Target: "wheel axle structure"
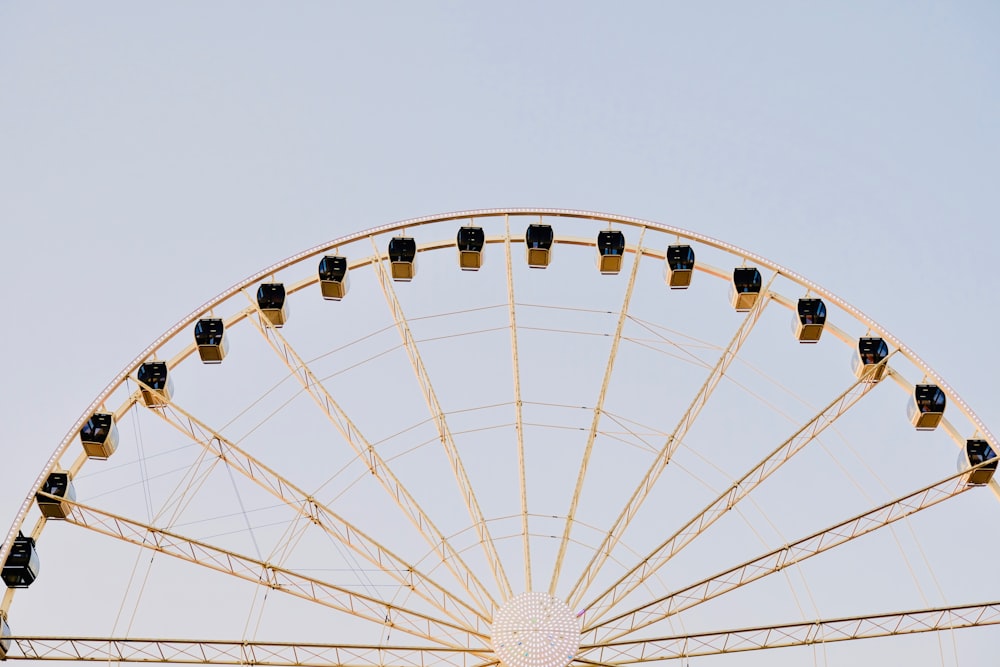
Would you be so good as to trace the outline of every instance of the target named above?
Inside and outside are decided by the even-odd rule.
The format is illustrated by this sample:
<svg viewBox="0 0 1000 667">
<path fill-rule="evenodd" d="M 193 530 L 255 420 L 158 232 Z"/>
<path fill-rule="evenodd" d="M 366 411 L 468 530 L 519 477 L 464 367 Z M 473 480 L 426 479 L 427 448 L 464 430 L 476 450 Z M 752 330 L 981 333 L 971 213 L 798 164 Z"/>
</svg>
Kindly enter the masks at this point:
<svg viewBox="0 0 1000 667">
<path fill-rule="evenodd" d="M 684 664 L 856 664 L 948 664 L 992 650 L 1000 620 L 1000 585 L 983 564 L 998 547 L 997 439 L 956 392 L 901 341 L 840 297 L 777 263 L 719 240 L 661 223 L 602 213 L 559 209 L 480 209 L 412 219 L 367 229 L 304 251 L 255 273 L 200 306 L 144 349 L 89 405 L 40 471 L 0 549 L 5 591 L 0 608 L 0 659 L 243 665 L 554 667 L 680 661 Z"/>
</svg>

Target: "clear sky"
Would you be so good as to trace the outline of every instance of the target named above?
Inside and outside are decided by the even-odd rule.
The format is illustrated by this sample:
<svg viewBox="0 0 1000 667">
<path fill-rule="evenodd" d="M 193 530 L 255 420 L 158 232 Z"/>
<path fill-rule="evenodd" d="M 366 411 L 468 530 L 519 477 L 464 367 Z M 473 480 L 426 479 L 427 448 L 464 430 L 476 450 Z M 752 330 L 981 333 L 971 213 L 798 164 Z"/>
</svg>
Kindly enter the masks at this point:
<svg viewBox="0 0 1000 667">
<path fill-rule="evenodd" d="M 90 401 L 123 365 L 176 320 L 233 282 L 296 251 L 356 230 L 404 218 L 465 208 L 535 206 L 601 210 L 651 219 L 725 239 L 798 271 L 859 307 L 914 349 L 960 393 L 996 433 L 1000 432 L 1000 354 L 996 342 L 1000 290 L 995 261 L 1000 242 L 1000 5 L 991 2 L 847 3 L 309 2 L 37 3 L 0 1 L 0 217 L 6 261 L 7 326 L 2 329 L 0 520 L 5 529 L 48 455 Z"/>
</svg>

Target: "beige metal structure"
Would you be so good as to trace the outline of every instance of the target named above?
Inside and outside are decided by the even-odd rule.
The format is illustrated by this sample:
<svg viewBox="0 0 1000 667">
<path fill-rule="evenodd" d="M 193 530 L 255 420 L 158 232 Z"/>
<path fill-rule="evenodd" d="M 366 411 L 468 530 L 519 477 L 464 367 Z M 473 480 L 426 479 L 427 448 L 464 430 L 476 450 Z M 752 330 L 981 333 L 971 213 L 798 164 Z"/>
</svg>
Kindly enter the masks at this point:
<svg viewBox="0 0 1000 667">
<path fill-rule="evenodd" d="M 969 467 L 952 461 L 971 438 L 997 449 L 998 441 L 953 389 L 897 338 L 831 292 L 770 260 L 692 231 L 623 216 L 559 209 L 484 209 L 399 221 L 338 238 L 260 270 L 196 309 L 137 356 L 82 413 L 33 485 L 0 550 L 4 563 L 19 532 L 37 540 L 42 574 L 28 589 L 6 589 L 0 607 L 11 631 L 0 652 L 3 659 L 208 664 L 493 667 L 502 653 L 508 667 L 631 664 L 733 654 L 720 663 L 740 665 L 748 651 L 768 650 L 773 664 L 822 663 L 837 650 L 857 664 L 921 655 L 961 653 L 971 626 L 995 641 L 1000 587 L 984 564 L 997 546 L 984 526 L 1000 520 L 997 480 L 984 489 L 968 485 Z M 949 405 L 936 430 L 916 432 L 904 410 L 916 384 L 941 386 Z M 829 311 L 820 343 L 800 347 L 787 325 L 801 295 L 823 299 Z M 680 241 L 696 248 L 699 278 L 673 291 L 663 278 L 664 249 Z M 204 366 L 190 334 L 196 321 L 217 317 L 225 327 L 228 352 Z M 519 249 L 529 224 L 552 225 L 560 259 L 554 264 Z M 861 336 L 885 339 L 890 356 L 860 378 L 848 361 Z M 759 267 L 762 289 L 735 314 L 729 299 L 734 266 Z M 98 450 L 78 438 L 93 413 L 111 414 L 120 431 L 117 445 Z M 314 268 L 326 255 L 347 257 L 353 287 L 330 295 Z M 625 229 L 628 244 L 614 267 L 593 264 L 598 229 Z M 259 284 L 280 281 L 297 316 L 278 320 L 253 298 Z M 457 228 L 473 224 L 485 230 L 485 245 L 472 264 L 455 262 Z M 401 274 L 386 251 L 392 237 L 414 238 L 422 269 Z M 174 391 L 155 392 L 137 381 L 136 369 L 153 359 L 166 363 Z M 35 497 L 52 471 L 65 471 L 76 483 L 75 498 Z M 562 626 L 510 612 L 527 598 L 543 610 L 557 600 Z M 574 646 L 570 655 L 528 651 L 528 647 Z M 536 637 L 572 625 L 574 637 Z M 506 618 L 502 640 L 492 623 Z M 989 478 L 988 461 L 974 471 Z"/>
</svg>

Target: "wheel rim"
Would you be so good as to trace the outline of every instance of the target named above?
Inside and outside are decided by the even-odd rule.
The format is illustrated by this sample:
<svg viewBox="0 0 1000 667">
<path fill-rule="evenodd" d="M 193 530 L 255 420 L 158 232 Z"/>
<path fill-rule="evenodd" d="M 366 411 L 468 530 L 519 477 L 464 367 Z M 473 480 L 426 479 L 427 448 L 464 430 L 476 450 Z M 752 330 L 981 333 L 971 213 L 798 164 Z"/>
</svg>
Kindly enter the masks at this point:
<svg viewBox="0 0 1000 667">
<path fill-rule="evenodd" d="M 705 576 L 690 575 L 687 586 L 659 577 L 666 562 L 675 556 L 684 564 L 684 550 L 694 541 L 688 524 L 698 525 L 694 534 L 701 540 L 701 523 L 726 523 L 718 503 L 726 491 L 726 482 L 739 481 L 737 492 L 740 502 L 760 485 L 762 489 L 781 459 L 768 446 L 757 447 L 756 456 L 714 474 L 712 460 L 694 464 L 701 472 L 687 472 L 687 482 L 673 480 L 678 485 L 690 484 L 691 504 L 673 519 L 674 534 L 669 528 L 657 540 L 626 537 L 629 531 L 643 532 L 629 514 L 648 513 L 652 503 L 668 498 L 658 481 L 679 447 L 689 451 L 697 461 L 696 446 L 686 447 L 687 437 L 695 438 L 695 429 L 707 429 L 699 420 L 703 409 L 714 408 L 719 384 L 738 383 L 753 376 L 749 371 L 744 378 L 733 364 L 742 359 L 745 344 L 761 335 L 755 330 L 769 303 L 794 308 L 794 299 L 803 295 L 786 296 L 777 289 L 805 289 L 810 296 L 821 297 L 841 318 L 830 316 L 826 338 L 840 338 L 849 343 L 860 335 L 880 336 L 891 345 L 893 371 L 883 383 L 906 386 L 922 381 L 938 384 L 948 394 L 949 413 L 956 425 L 946 421 L 936 439 L 950 439 L 960 444 L 968 437 L 981 437 L 995 448 L 997 442 L 962 399 L 908 348 L 865 315 L 809 280 L 757 255 L 735 248 L 729 244 L 658 223 L 579 210 L 489 209 L 413 219 L 357 233 L 313 248 L 256 273 L 200 307 L 154 342 L 108 386 L 81 417 L 57 449 L 36 484 L 40 485 L 53 470 L 82 468 L 84 461 L 73 450 L 79 428 L 90 415 L 103 406 L 119 414 L 119 420 L 147 409 L 128 406 L 128 400 L 119 400 L 135 389 L 134 372 L 138 366 L 154 357 L 166 360 L 172 369 L 193 369 L 199 363 L 192 343 L 184 342 L 197 319 L 216 313 L 234 330 L 257 335 L 287 367 L 273 378 L 277 383 L 302 381 L 289 400 L 311 399 L 320 414 L 316 422 L 327 422 L 327 429 L 354 448 L 353 458 L 362 461 L 365 458 L 391 504 L 379 509 L 387 516 L 391 511 L 402 515 L 417 528 L 411 538 L 424 538 L 423 551 L 410 548 L 405 556 L 369 534 L 397 529 L 380 526 L 377 531 L 367 529 L 359 520 L 343 522 L 341 529 L 359 534 L 343 540 L 344 553 L 374 553 L 374 561 L 394 564 L 375 568 L 359 567 L 350 586 L 330 585 L 324 579 L 311 576 L 308 557 L 288 569 L 271 561 L 280 548 L 265 554 L 253 530 L 245 533 L 241 549 L 206 542 L 204 548 L 218 551 L 192 559 L 203 565 L 214 558 L 230 558 L 235 552 L 247 557 L 238 564 L 245 581 L 254 579 L 251 573 L 266 577 L 273 590 L 323 589 L 321 593 L 295 594 L 298 598 L 335 609 L 362 604 L 355 612 L 365 621 L 366 647 L 399 650 L 411 648 L 392 639 L 392 632 L 407 632 L 411 641 L 428 645 L 440 644 L 435 660 L 464 661 L 463 664 L 490 662 L 489 623 L 497 606 L 524 591 L 547 591 L 571 602 L 583 622 L 582 647 L 576 657 L 610 662 L 636 660 L 659 645 L 660 656 L 697 655 L 692 643 L 711 644 L 713 652 L 726 642 L 743 641 L 743 636 L 727 635 L 725 639 L 695 640 L 714 631 L 699 631 L 697 613 L 690 614 L 694 630 L 672 624 L 684 621 L 677 600 L 697 597 L 697 587 L 747 591 L 750 586 L 727 587 L 735 575 L 744 584 L 741 567 L 786 570 L 815 555 L 803 539 L 841 524 L 830 520 L 787 535 L 791 528 L 775 528 L 775 533 L 784 539 L 782 553 L 763 546 L 745 559 L 733 553 L 719 559 L 732 566 L 719 565 Z M 349 489 L 360 484 L 357 477 L 348 483 L 335 476 L 331 485 L 344 484 L 350 488 L 327 501 L 310 504 L 319 491 L 326 491 L 321 477 L 312 478 L 307 469 L 298 473 L 310 480 L 291 487 L 277 470 L 279 461 L 267 459 L 262 450 L 240 451 L 239 444 L 220 434 L 226 428 L 243 428 L 247 439 L 257 428 L 266 431 L 271 420 L 251 427 L 244 413 L 230 408 L 231 423 L 223 429 L 187 410 L 182 392 L 168 409 L 153 410 L 144 419 L 157 420 L 170 411 L 175 430 L 210 443 L 186 468 L 188 490 L 211 479 L 207 461 L 224 457 L 230 462 L 222 466 L 231 479 L 240 474 L 265 480 L 285 511 L 295 510 L 300 520 L 326 525 L 337 523 L 339 503 L 367 503 L 367 496 L 350 499 Z M 295 313 L 283 331 L 259 323 L 254 305 L 243 296 L 243 292 L 273 278 L 284 281 L 290 301 L 297 306 L 308 298 L 313 303 L 307 309 L 313 321 L 331 326 L 330 313 L 353 302 L 379 299 L 380 325 L 359 325 L 356 337 L 337 329 L 334 337 L 342 345 L 365 338 L 377 340 L 369 351 L 344 355 L 340 347 L 315 347 L 312 354 L 299 353 L 300 343 L 285 337 L 297 326 Z M 652 304 L 694 297 L 708 277 L 723 277 L 742 263 L 759 267 L 765 275 L 765 299 L 746 315 L 733 316 L 729 305 L 716 297 L 697 296 L 697 307 L 677 316 L 692 320 L 692 313 L 709 308 L 732 330 L 711 342 L 716 353 L 704 355 L 694 352 L 708 339 L 677 337 L 665 319 L 643 318 L 636 313 Z M 671 347 L 689 367 L 678 375 L 702 380 L 686 380 L 687 392 L 673 401 L 679 406 L 654 429 L 648 416 L 636 420 L 612 407 L 627 394 L 614 384 L 623 372 L 617 366 L 630 363 L 626 376 L 651 387 L 657 387 L 655 379 L 643 378 L 643 363 L 620 356 L 619 345 L 653 348 L 652 354 L 670 357 Z M 365 427 L 355 423 L 351 415 L 365 410 L 344 406 L 333 397 L 349 395 L 350 384 L 337 385 L 339 374 L 353 377 L 356 387 L 359 368 L 368 372 L 380 363 L 374 354 L 392 357 L 424 418 L 401 418 L 394 428 L 383 424 L 380 439 L 358 435 L 381 420 L 367 415 Z M 440 350 L 430 354 L 427 349 L 441 346 L 440 340 L 460 340 L 454 345 L 472 358 L 477 346 L 465 342 L 481 337 L 491 340 L 505 337 L 509 380 L 508 401 L 491 402 L 485 398 L 463 406 L 460 396 L 478 381 L 476 366 L 456 362 L 449 381 L 458 383 L 458 389 L 449 385 L 443 398 L 438 397 L 441 369 L 448 367 Z M 181 500 L 155 502 L 152 481 L 156 472 L 142 471 L 145 508 L 131 512 L 134 525 L 124 529 L 127 519 L 89 513 L 86 507 L 78 508 L 79 522 L 104 527 L 104 532 L 131 532 L 135 541 L 149 540 L 150 532 L 145 526 L 155 523 L 157 539 L 177 540 L 176 550 L 203 548 L 201 540 L 171 529 L 187 509 Z M 863 522 L 937 504 L 940 496 L 962 495 L 954 504 L 965 503 L 967 495 L 953 469 L 941 470 L 937 477 L 923 477 L 924 485 L 918 483 L 878 498 L 871 494 L 881 482 L 876 474 L 864 494 L 868 505 L 843 515 L 843 521 L 865 514 Z M 846 369 L 840 384 L 843 391 L 825 394 L 826 400 L 810 400 L 796 422 L 802 429 L 783 427 L 791 435 L 762 438 L 798 452 L 813 440 L 812 433 L 849 412 L 855 404 L 866 402 L 875 385 L 856 381 Z M 519 463 L 504 476 L 509 504 L 482 508 L 476 487 L 489 487 L 489 469 L 470 472 L 463 468 L 476 454 L 470 454 L 470 434 L 492 431 L 506 434 L 506 440 L 514 442 L 512 455 Z M 492 281 L 492 298 L 475 306 L 476 289 L 458 295 L 456 260 L 445 256 L 455 250 L 454 234 L 460 224 L 476 224 L 486 228 L 488 264 L 478 274 L 460 275 L 482 283 L 489 277 Z M 558 381 L 574 383 L 570 356 L 558 357 L 579 347 L 577 354 L 599 370 L 589 373 L 591 399 L 572 403 L 568 398 L 549 403 L 541 399 L 546 391 L 531 389 L 527 398 L 519 384 L 530 377 L 533 386 L 547 387 L 546 355 L 560 358 L 555 364 L 559 374 L 569 376 Z M 588 491 L 601 469 L 615 464 L 624 451 L 609 449 L 592 460 L 603 442 L 618 437 L 623 448 L 640 449 L 645 439 L 666 436 L 662 464 L 656 465 L 657 455 L 648 450 L 643 460 L 629 463 L 628 474 L 607 479 L 626 489 L 607 503 L 612 509 L 604 510 L 596 499 L 605 494 Z M 313 264 L 333 250 L 346 254 L 352 263 L 352 277 L 368 275 L 367 282 L 355 286 L 340 305 L 320 303 Z M 688 294 L 670 294 L 662 279 L 650 281 L 651 265 L 662 267 L 665 246 L 678 238 L 695 246 L 699 259 L 697 274 Z M 419 256 L 427 256 L 412 284 L 405 287 L 390 280 L 386 249 L 389 238 L 404 232 L 418 239 Z M 535 221 L 550 224 L 556 229 L 553 263 L 544 273 L 522 268 L 523 227 Z M 609 227 L 625 231 L 627 256 L 618 276 L 594 278 L 593 263 L 598 230 Z M 553 497 L 564 501 L 562 510 L 545 504 L 536 512 L 526 498 L 538 496 L 546 484 L 528 480 L 530 465 L 521 462 L 539 449 L 539 442 L 552 442 L 563 456 L 542 462 L 543 471 L 557 471 Z M 434 489 L 419 480 L 421 468 L 448 473 L 431 481 L 457 480 L 451 501 L 463 504 L 467 525 L 452 520 L 447 526 L 425 525 L 435 514 Z M 426 443 L 414 451 L 399 444 L 407 439 L 396 433 L 417 432 L 444 445 L 441 459 L 422 458 Z M 857 609 L 858 614 L 889 614 L 915 609 L 932 615 L 947 604 L 920 603 L 887 609 Z M 809 585 L 785 585 L 794 604 L 836 608 L 834 604 L 808 600 Z M 397 388 L 378 383 L 381 390 L 366 394 L 368 403 L 382 401 L 393 410 L 405 401 L 394 399 Z M 34 507 L 34 493 L 26 501 L 0 553 L 5 558 L 19 529 Z M 286 552 L 306 533 L 288 517 L 283 519 L 292 536 L 272 538 L 279 547 L 285 539 Z M 530 351 L 535 343 L 517 339 L 563 335 L 574 342 L 564 346 L 550 341 L 538 345 L 535 357 Z M 249 525 L 254 511 L 247 512 L 240 486 L 233 480 L 234 498 L 243 522 Z M 578 338 L 602 334 L 607 348 L 603 355 L 590 353 L 601 348 L 581 343 Z M 630 576 L 631 568 L 653 553 L 654 572 Z M 755 420 L 753 414 L 739 407 L 716 414 L 715 419 L 732 414 L 732 420 Z M 134 458 L 136 469 L 161 465 L 140 448 Z M 578 420 L 558 416 L 572 405 L 589 413 L 591 419 Z M 492 427 L 492 411 L 514 412 L 510 423 Z M 576 430 L 584 434 L 563 438 L 554 435 L 540 436 L 541 431 Z M 763 511 L 759 526 L 753 519 L 745 519 L 751 533 L 770 523 Z M 730 264 L 701 262 L 701 256 L 731 257 Z M 520 293 L 545 295 L 545 304 L 519 298 Z M 458 307 L 450 308 L 435 305 L 435 300 L 458 300 Z M 264 618 L 255 599 L 247 616 Z M 707 483 L 711 490 L 699 494 L 693 490 L 696 481 Z M 808 626 L 806 611 L 788 622 Z M 978 610 L 992 609 L 989 597 L 979 600 Z M 797 644 L 817 642 L 816 635 L 798 637 Z M 785 352 L 758 352 L 765 359 L 781 357 Z M 710 563 L 711 552 L 687 558 Z M 654 469 L 650 484 L 642 483 L 642 472 Z M 822 540 L 843 530 L 857 530 L 846 526 L 823 534 Z M 238 580 L 242 575 L 231 566 L 222 569 Z M 212 389 L 196 401 L 200 407 L 209 401 Z M 624 643 L 636 636 L 647 640 L 642 645 Z M 600 555 L 608 545 L 615 552 L 612 559 Z M 747 618 L 731 627 L 755 627 Z M 747 390 L 751 397 L 766 402 L 753 387 Z M 396 459 L 407 473 L 396 477 Z M 642 491 L 634 506 L 628 493 Z M 379 338 L 395 337 L 395 349 Z M 139 444 L 144 438 L 141 425 L 135 431 Z M 425 289 L 438 290 L 430 296 L 421 290 L 427 273 Z M 331 470 L 348 462 L 326 462 Z M 822 462 L 812 461 L 813 471 L 822 470 Z M 329 382 L 336 390 L 315 390 Z M 788 336 L 781 342 L 788 347 L 796 345 Z M 326 307 L 326 315 L 318 315 L 317 304 Z M 467 429 L 464 415 L 475 414 Z M 585 297 L 568 290 L 590 290 Z M 449 331 L 450 319 L 462 322 Z M 962 627 L 966 620 L 941 627 Z M 390 570 L 406 569 L 408 578 Z M 650 404 L 645 407 L 645 416 L 655 412 Z M 637 334 L 644 329 L 653 343 Z M 764 466 L 758 471 L 755 463 L 763 457 Z M 584 306 L 594 300 L 599 306 L 588 309 Z M 340 555 L 344 563 L 360 562 Z M 548 529 L 555 537 L 540 537 Z M 641 618 L 652 615 L 655 625 Z M 422 463 L 407 465 L 408 457 Z M 674 646 L 672 654 L 660 644 Z M 86 463 L 87 472 L 99 465 Z M 233 359 L 222 362 L 227 371 Z M 772 620 L 769 629 L 783 624 Z M 352 358 L 356 366 L 340 360 Z M 714 625 L 720 633 L 727 625 Z M 11 595 L 5 600 L 5 608 L 10 606 Z M 968 604 L 968 599 L 948 601 Z M 330 363 L 322 354 L 338 360 Z M 902 413 L 893 417 L 905 421 Z"/>
</svg>

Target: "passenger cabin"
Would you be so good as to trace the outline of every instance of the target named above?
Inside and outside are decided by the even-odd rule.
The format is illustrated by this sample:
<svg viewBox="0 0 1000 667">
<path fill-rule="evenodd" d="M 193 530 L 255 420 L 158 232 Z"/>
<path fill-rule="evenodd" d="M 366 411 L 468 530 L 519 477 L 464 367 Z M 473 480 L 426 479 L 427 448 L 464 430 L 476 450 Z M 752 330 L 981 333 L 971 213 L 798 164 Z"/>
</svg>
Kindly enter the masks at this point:
<svg viewBox="0 0 1000 667">
<path fill-rule="evenodd" d="M 597 242 L 597 260 L 600 273 L 604 275 L 617 275 L 621 269 L 626 246 L 623 232 L 607 230 L 599 232 Z"/>
<path fill-rule="evenodd" d="M 118 432 L 112 413 L 94 413 L 80 430 L 81 443 L 85 452 L 89 458 L 101 460 L 109 458 L 116 450 L 118 443 Z"/>
<path fill-rule="evenodd" d="M 33 537 L 26 537 L 19 532 L 14 541 L 6 561 L 3 566 L 0 576 L 9 588 L 27 588 L 36 580 L 40 567 L 40 562 Z"/>
<path fill-rule="evenodd" d="M 273 283 L 264 283 L 259 286 L 256 297 L 257 302 L 264 324 L 279 328 L 287 322 L 289 315 L 289 307 L 285 288 L 283 283 L 271 282 Z"/>
<path fill-rule="evenodd" d="M 796 338 L 800 343 L 815 343 L 819 341 L 825 324 L 827 311 L 824 302 L 817 298 L 803 298 L 798 300 L 795 318 L 792 322 Z"/>
<path fill-rule="evenodd" d="M 225 329 L 223 319 L 207 318 L 198 320 L 194 329 L 194 336 L 200 358 L 203 363 L 210 364 L 217 364 L 222 362 L 228 351 L 228 342 L 225 336 Z"/>
<path fill-rule="evenodd" d="M 687 289 L 691 283 L 695 261 L 695 254 L 690 245 L 670 245 L 667 249 L 665 263 L 665 280 L 671 289 Z"/>
<path fill-rule="evenodd" d="M 394 237 L 389 241 L 388 250 L 393 281 L 408 282 L 414 278 L 417 270 L 417 247 L 414 237 Z"/>
<path fill-rule="evenodd" d="M 11 632 L 5 617 L 1 611 L 0 613 L 0 661 L 5 660 L 9 651 L 11 644 Z"/>
<path fill-rule="evenodd" d="M 140 392 L 143 403 L 150 408 L 160 408 L 168 404 L 171 398 L 173 389 L 172 380 L 169 376 L 166 362 L 157 361 L 142 363 L 137 372 L 137 378 L 140 385 Z"/>
<path fill-rule="evenodd" d="M 756 267 L 736 267 L 733 274 L 733 288 L 731 302 L 735 310 L 739 312 L 747 312 L 753 308 L 759 296 L 762 284 L 761 274 Z"/>
<path fill-rule="evenodd" d="M 554 233 L 551 225 L 537 224 L 528 225 L 525 237 L 527 260 L 529 268 L 545 268 L 549 265 L 551 258 L 551 251 L 554 240 Z"/>
<path fill-rule="evenodd" d="M 970 486 L 981 486 L 989 483 L 993 477 L 997 467 L 997 460 L 996 455 L 985 439 L 968 439 L 964 451 L 960 452 L 959 461 L 959 471 L 970 470 L 965 479 L 966 484 Z M 985 464 L 974 470 L 969 469 L 981 464 Z"/>
<path fill-rule="evenodd" d="M 852 360 L 853 371 L 856 377 L 867 382 L 878 382 L 885 376 L 888 364 L 882 363 L 888 356 L 888 346 L 881 337 L 861 337 Z"/>
<path fill-rule="evenodd" d="M 919 384 L 915 386 L 906 410 L 912 425 L 918 430 L 933 430 L 941 423 L 946 406 L 946 397 L 944 391 L 939 387 L 933 384 Z"/>
<path fill-rule="evenodd" d="M 349 289 L 348 261 L 346 257 L 334 255 L 335 256 L 325 256 L 319 261 L 318 272 L 321 291 L 323 299 L 339 301 L 346 295 Z"/>
<path fill-rule="evenodd" d="M 75 501 L 75 491 L 68 472 L 60 471 L 50 473 L 36 495 L 36 501 L 42 514 L 47 518 L 56 519 L 65 519 L 72 508 L 71 501 Z"/>
<path fill-rule="evenodd" d="M 483 261 L 483 250 L 485 243 L 485 233 L 481 227 L 463 226 L 458 230 L 456 243 L 458 250 L 459 267 L 465 271 L 476 271 L 481 268 Z"/>
</svg>

